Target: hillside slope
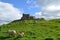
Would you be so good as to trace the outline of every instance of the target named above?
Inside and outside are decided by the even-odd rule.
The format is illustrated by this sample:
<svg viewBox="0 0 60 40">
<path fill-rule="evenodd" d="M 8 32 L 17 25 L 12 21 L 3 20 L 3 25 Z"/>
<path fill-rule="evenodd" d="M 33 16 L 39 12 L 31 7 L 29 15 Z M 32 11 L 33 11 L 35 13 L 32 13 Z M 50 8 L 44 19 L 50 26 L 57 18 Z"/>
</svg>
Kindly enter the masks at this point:
<svg viewBox="0 0 60 40">
<path fill-rule="evenodd" d="M 40 21 L 36 22 L 33 20 L 26 20 L 22 22 L 22 21 L 15 22 L 7 24 L 8 25 L 3 25 L 1 26 L 0 35 L 0 40 L 44 40 L 47 38 L 53 38 L 55 40 L 59 40 L 60 36 L 60 20 L 56 20 L 44 21 Z M 6 36 L 8 36 L 6 32 L 8 32 L 6 31 L 10 29 L 12 29 L 17 31 L 17 33 L 23 31 L 25 34 L 26 35 L 22 38 L 18 38 L 16 39 L 16 37 L 9 38 Z"/>
</svg>

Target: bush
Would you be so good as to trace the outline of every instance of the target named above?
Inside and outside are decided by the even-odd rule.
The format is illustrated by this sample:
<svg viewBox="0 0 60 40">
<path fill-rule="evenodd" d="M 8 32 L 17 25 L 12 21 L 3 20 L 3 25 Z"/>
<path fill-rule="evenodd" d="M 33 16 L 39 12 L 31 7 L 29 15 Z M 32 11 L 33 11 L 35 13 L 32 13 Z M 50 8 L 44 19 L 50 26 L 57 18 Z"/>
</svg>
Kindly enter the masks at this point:
<svg viewBox="0 0 60 40">
<path fill-rule="evenodd" d="M 60 38 L 57 38 L 57 40 L 60 40 Z"/>
<path fill-rule="evenodd" d="M 47 38 L 44 40 L 53 40 L 53 38 Z"/>
</svg>

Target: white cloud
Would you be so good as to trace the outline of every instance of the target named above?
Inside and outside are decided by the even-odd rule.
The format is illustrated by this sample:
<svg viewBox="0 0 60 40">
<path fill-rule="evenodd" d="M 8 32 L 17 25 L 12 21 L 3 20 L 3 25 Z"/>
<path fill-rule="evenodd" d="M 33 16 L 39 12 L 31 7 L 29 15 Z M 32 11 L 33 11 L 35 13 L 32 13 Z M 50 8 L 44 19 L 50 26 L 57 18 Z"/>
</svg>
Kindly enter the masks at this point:
<svg viewBox="0 0 60 40">
<path fill-rule="evenodd" d="M 37 7 L 35 4 L 35 0 L 26 0 L 26 2 L 28 5 L 27 9 L 30 10 Z"/>
<path fill-rule="evenodd" d="M 44 7 L 50 5 L 59 5 L 60 4 L 60 0 L 36 0 L 36 5 L 40 7 Z"/>
<path fill-rule="evenodd" d="M 37 0 L 36 3 L 36 5 L 40 7 L 41 9 L 42 7 L 41 14 L 40 16 L 44 17 L 46 19 L 51 19 L 60 18 L 60 0 Z"/>
<path fill-rule="evenodd" d="M 41 18 L 42 17 L 41 14 L 42 16 L 41 12 L 36 12 L 35 14 L 35 18 Z"/>
<path fill-rule="evenodd" d="M 52 6 L 47 6 L 46 8 L 47 12 L 48 10 L 51 11 L 55 11 L 60 10 L 60 5 L 56 6 L 54 5 L 50 5 Z"/>
<path fill-rule="evenodd" d="M 26 3 L 29 4 L 31 3 L 31 0 L 27 0 Z"/>
<path fill-rule="evenodd" d="M 0 2 L 0 25 L 3 24 L 9 23 L 10 22 L 14 20 L 21 19 L 22 15 L 20 10 L 16 8 L 11 4 L 2 2 Z"/>
</svg>

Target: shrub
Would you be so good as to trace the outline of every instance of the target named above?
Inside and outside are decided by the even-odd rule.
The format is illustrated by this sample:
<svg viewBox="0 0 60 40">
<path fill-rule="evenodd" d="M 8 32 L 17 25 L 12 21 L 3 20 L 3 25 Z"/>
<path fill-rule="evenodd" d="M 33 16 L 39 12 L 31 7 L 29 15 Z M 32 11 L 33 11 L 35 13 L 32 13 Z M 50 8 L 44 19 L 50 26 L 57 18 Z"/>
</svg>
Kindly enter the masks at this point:
<svg viewBox="0 0 60 40">
<path fill-rule="evenodd" d="M 47 38 L 44 40 L 53 40 L 53 38 Z"/>
</svg>

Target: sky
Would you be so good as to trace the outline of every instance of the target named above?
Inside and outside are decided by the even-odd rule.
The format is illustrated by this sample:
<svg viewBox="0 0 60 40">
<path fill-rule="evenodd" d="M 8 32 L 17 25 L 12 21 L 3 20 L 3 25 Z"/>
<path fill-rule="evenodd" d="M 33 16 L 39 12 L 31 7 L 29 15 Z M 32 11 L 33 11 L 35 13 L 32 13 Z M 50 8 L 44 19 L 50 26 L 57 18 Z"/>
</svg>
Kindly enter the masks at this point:
<svg viewBox="0 0 60 40">
<path fill-rule="evenodd" d="M 35 12 L 39 12 L 40 10 L 40 8 L 36 7 L 34 3 L 35 3 L 35 0 L 0 0 L 2 2 L 9 3 L 13 5 L 15 7 L 21 10 L 23 14 L 24 13 L 27 14 L 34 15 Z"/>
<path fill-rule="evenodd" d="M 37 14 L 41 14 L 39 17 L 43 17 L 44 18 L 48 20 L 53 19 L 59 19 L 60 17 L 60 0 L 37 0 L 36 3 L 36 5 L 42 8 L 43 9 L 39 12 Z M 38 15 L 36 16 L 38 17 L 38 16 Z"/>
<path fill-rule="evenodd" d="M 36 15 L 35 14 L 35 12 L 38 12 L 42 9 L 35 6 L 35 0 L 0 0 L 0 25 L 9 23 L 10 22 L 16 20 L 21 19 L 23 13 L 26 14 L 30 14 L 32 16 Z"/>
<path fill-rule="evenodd" d="M 57 19 L 60 18 L 60 0 L 0 0 L 0 25 L 9 23 L 10 22 L 16 20 L 21 19 L 23 13 L 28 14 L 32 15 L 30 16 L 35 16 L 35 18 L 43 18 L 47 20 L 53 19 Z"/>
</svg>

